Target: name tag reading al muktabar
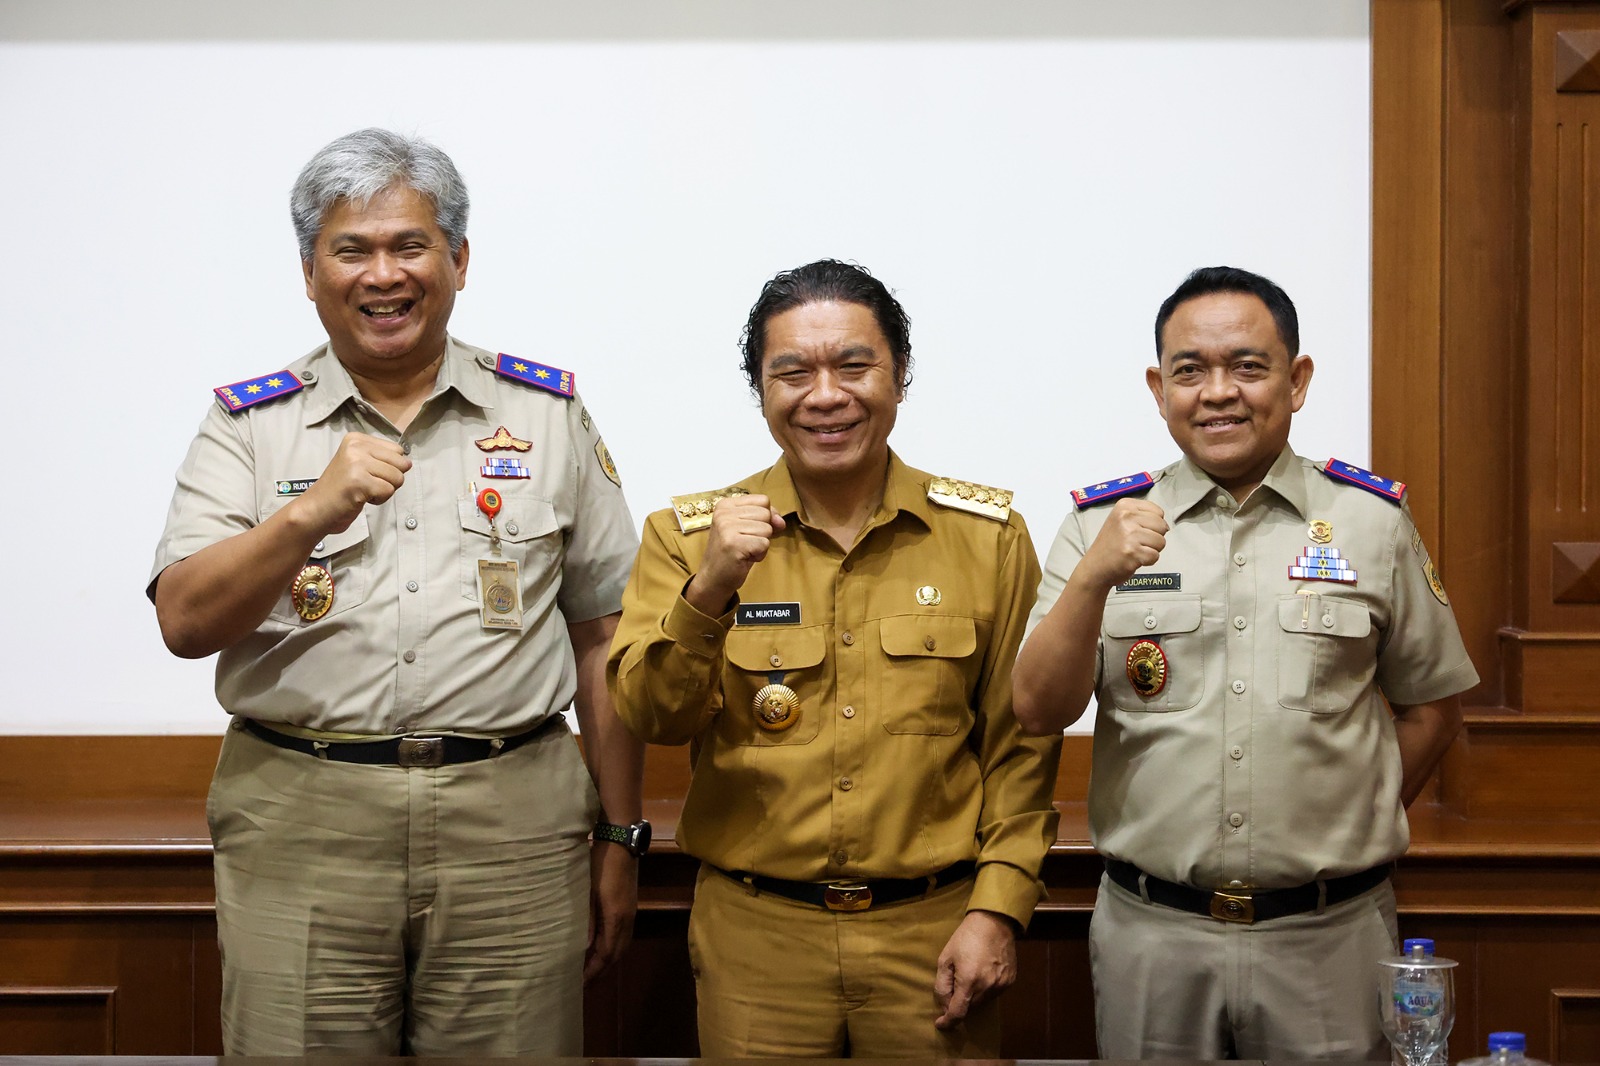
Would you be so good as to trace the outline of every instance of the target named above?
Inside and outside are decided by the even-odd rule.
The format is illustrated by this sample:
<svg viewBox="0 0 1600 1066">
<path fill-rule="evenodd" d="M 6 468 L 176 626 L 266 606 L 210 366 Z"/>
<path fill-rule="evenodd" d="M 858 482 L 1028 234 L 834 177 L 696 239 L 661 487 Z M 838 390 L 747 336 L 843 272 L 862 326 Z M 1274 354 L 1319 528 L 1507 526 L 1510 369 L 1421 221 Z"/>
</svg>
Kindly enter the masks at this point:
<svg viewBox="0 0 1600 1066">
<path fill-rule="evenodd" d="M 736 609 L 735 625 L 740 626 L 798 625 L 801 621 L 801 611 L 799 602 L 741 603 Z"/>
</svg>

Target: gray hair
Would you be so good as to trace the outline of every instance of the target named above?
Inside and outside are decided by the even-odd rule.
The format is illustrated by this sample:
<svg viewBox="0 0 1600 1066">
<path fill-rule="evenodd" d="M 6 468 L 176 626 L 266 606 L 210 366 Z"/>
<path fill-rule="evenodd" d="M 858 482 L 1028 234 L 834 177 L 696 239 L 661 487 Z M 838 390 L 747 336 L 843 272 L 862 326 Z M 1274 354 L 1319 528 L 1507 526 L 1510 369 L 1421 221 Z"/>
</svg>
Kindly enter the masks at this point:
<svg viewBox="0 0 1600 1066">
<path fill-rule="evenodd" d="M 302 169 L 291 191 L 291 215 L 302 260 L 311 259 L 325 213 L 341 198 L 360 208 L 385 189 L 400 183 L 431 199 L 437 224 L 446 237 L 452 254 L 458 254 L 465 239 L 470 203 L 465 184 L 450 157 L 429 141 L 377 128 L 368 128 L 339 137 L 321 149 Z"/>
</svg>

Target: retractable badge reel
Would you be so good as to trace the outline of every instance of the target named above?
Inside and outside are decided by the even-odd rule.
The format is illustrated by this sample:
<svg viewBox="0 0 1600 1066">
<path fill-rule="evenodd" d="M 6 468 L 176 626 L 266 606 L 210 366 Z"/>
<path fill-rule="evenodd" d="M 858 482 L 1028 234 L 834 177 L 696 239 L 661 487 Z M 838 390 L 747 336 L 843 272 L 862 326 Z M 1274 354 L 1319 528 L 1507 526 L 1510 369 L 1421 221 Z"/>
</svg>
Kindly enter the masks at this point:
<svg viewBox="0 0 1600 1066">
<path fill-rule="evenodd" d="M 477 563 L 481 622 L 484 629 L 521 631 L 522 627 L 522 607 L 520 599 L 520 576 L 517 561 L 503 557 L 496 518 L 503 508 L 504 502 L 500 492 L 491 487 L 475 493 L 476 507 L 488 519 L 490 558 L 479 558 Z"/>
</svg>

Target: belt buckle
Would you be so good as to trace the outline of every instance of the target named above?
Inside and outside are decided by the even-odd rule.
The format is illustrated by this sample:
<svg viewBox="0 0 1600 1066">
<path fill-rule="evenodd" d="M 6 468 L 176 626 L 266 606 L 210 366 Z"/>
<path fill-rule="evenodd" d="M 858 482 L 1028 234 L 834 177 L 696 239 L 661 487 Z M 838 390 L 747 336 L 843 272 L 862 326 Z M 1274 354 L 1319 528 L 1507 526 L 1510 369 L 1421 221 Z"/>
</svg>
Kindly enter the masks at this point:
<svg viewBox="0 0 1600 1066">
<path fill-rule="evenodd" d="M 397 752 L 398 765 L 402 767 L 437 767 L 443 764 L 444 746 L 442 737 L 426 737 L 406 736 L 399 741 Z"/>
<path fill-rule="evenodd" d="M 830 883 L 824 887 L 824 902 L 827 909 L 837 912 L 855 912 L 867 910 L 871 907 L 873 900 L 871 887 L 867 882 L 856 880 Z"/>
<path fill-rule="evenodd" d="M 1215 891 L 1210 902 L 1210 916 L 1221 921 L 1245 924 L 1252 924 L 1255 920 L 1255 910 L 1252 895 Z"/>
</svg>

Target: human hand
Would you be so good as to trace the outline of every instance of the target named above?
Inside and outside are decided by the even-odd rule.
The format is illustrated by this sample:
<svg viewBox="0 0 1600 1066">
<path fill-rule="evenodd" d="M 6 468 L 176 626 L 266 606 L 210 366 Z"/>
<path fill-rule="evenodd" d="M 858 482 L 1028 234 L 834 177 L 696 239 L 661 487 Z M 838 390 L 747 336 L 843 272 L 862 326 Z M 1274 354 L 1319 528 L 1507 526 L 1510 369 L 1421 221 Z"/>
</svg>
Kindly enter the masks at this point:
<svg viewBox="0 0 1600 1066">
<path fill-rule="evenodd" d="M 333 457 L 317 480 L 293 504 L 304 523 L 318 535 L 342 532 L 350 526 L 368 503 L 380 504 L 390 499 L 403 483 L 405 474 L 414 465 L 397 442 L 372 435 L 352 432 L 345 435 Z"/>
<path fill-rule="evenodd" d="M 1016 977 L 1015 927 L 1009 918 L 992 912 L 977 910 L 968 913 L 945 946 L 937 962 L 934 989 L 942 1013 L 934 1023 L 941 1031 L 953 1028 L 965 1018 L 970 1008 L 985 998 L 1010 986 Z"/>
<path fill-rule="evenodd" d="M 1140 568 L 1155 564 L 1165 546 L 1165 534 L 1170 528 L 1160 507 L 1145 499 L 1124 498 L 1115 503 L 1107 519 L 1079 565 L 1095 587 L 1107 591 L 1131 577 Z"/>
<path fill-rule="evenodd" d="M 708 544 L 699 569 L 685 590 L 685 596 L 696 609 L 707 615 L 716 616 L 722 614 L 744 583 L 754 565 L 764 559 L 769 549 L 772 536 L 785 528 L 784 519 L 771 508 L 769 498 L 763 495 L 749 494 L 724 498 L 713 509 Z"/>
<path fill-rule="evenodd" d="M 625 847 L 607 842 L 596 842 L 591 845 L 590 866 L 590 918 L 583 979 L 586 984 L 602 973 L 621 957 L 631 941 L 638 900 L 638 861 Z"/>
</svg>

